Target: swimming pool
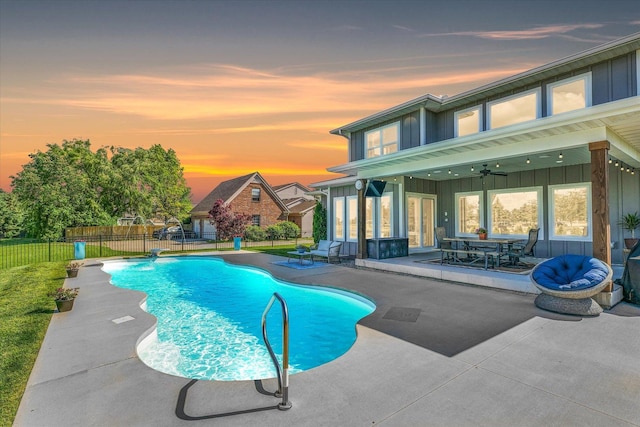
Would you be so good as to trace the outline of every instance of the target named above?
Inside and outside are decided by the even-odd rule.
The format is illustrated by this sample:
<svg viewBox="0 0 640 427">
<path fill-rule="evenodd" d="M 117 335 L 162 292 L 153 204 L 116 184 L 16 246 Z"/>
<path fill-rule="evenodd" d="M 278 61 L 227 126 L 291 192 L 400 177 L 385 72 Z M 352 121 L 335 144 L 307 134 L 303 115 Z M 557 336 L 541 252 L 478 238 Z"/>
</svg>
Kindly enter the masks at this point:
<svg viewBox="0 0 640 427">
<path fill-rule="evenodd" d="M 353 293 L 333 288 L 297 285 L 276 280 L 264 270 L 227 264 L 223 260 L 207 257 L 163 257 L 141 260 L 106 261 L 103 270 L 112 276 L 111 283 L 119 287 L 146 292 L 147 298 L 144 309 L 158 318 L 157 330 L 139 344 L 137 351 L 140 358 L 146 364 L 159 371 L 188 378 L 218 380 L 243 380 L 271 378 L 277 375 L 262 338 L 261 323 L 262 313 L 274 292 L 278 292 L 287 302 L 289 313 L 290 373 L 295 373 L 322 365 L 344 354 L 354 344 L 356 337 L 355 323 L 376 308 L 370 300 Z M 268 336 L 275 353 L 280 357 L 282 350 L 282 313 L 274 308 L 268 315 Z"/>
</svg>

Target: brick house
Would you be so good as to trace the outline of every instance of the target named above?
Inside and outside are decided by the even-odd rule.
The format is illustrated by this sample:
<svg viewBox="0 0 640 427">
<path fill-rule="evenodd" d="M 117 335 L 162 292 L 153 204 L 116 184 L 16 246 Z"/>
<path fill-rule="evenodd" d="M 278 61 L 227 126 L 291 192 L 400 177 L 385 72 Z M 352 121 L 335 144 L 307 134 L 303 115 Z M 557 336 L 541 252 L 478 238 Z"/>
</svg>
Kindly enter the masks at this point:
<svg viewBox="0 0 640 427">
<path fill-rule="evenodd" d="M 287 219 L 289 209 L 272 188 L 257 171 L 250 174 L 222 182 L 191 210 L 191 219 L 193 226 L 193 231 L 200 237 L 214 238 L 215 228 L 209 221 L 209 212 L 218 199 L 224 200 L 226 204 L 230 204 L 233 211 L 237 213 L 248 214 L 252 216 L 252 224 L 265 227 Z"/>
</svg>

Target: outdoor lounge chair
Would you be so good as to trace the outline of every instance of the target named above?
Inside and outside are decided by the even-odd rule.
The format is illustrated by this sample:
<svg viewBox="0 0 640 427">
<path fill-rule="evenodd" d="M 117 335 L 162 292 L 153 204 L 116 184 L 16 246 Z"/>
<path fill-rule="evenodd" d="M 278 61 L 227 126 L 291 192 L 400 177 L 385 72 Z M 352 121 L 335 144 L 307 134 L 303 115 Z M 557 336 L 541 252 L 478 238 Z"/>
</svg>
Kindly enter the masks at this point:
<svg viewBox="0 0 640 427">
<path fill-rule="evenodd" d="M 519 244 L 514 244 L 507 253 L 509 260 L 509 265 L 516 266 L 520 264 L 520 258 L 526 256 L 535 256 L 534 250 L 538 240 L 539 228 L 531 228 L 529 232 L 528 240 Z"/>
<path fill-rule="evenodd" d="M 342 243 L 337 241 L 320 240 L 318 244 L 317 248 L 310 251 L 312 263 L 314 261 L 314 257 L 318 257 L 327 258 L 327 262 L 330 263 L 332 257 L 340 259 L 339 256 Z"/>
<path fill-rule="evenodd" d="M 530 274 L 530 281 L 542 292 L 535 300 L 535 305 L 542 309 L 560 313 L 587 316 L 598 316 L 603 310 L 591 297 L 604 289 L 611 280 L 613 273 L 611 267 L 602 261 L 592 257 L 568 254 L 549 259 L 537 265 Z"/>
<path fill-rule="evenodd" d="M 630 251 L 627 257 L 623 274 L 621 279 L 617 279 L 616 283 L 621 285 L 623 289 L 624 298 L 628 301 L 635 304 L 640 304 L 640 241 L 635 244 L 635 245 Z"/>
</svg>

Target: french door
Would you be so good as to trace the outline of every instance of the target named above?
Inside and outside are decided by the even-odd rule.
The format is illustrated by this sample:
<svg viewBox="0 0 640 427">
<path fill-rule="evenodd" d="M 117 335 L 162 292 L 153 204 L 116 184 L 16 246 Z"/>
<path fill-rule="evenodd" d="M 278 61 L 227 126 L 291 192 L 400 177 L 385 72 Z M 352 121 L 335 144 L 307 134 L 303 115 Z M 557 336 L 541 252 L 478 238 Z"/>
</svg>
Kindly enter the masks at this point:
<svg viewBox="0 0 640 427">
<path fill-rule="evenodd" d="M 435 246 L 434 232 L 435 224 L 435 196 L 419 194 L 407 194 L 407 234 L 409 241 L 409 248 L 423 248 Z"/>
</svg>

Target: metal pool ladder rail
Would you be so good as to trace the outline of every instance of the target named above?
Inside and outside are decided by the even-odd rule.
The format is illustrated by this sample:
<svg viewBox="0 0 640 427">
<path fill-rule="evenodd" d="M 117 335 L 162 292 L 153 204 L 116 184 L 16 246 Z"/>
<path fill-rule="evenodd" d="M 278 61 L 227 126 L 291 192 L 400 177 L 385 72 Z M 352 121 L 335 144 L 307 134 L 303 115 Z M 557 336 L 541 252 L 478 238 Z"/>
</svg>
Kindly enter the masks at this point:
<svg viewBox="0 0 640 427">
<path fill-rule="evenodd" d="M 283 410 L 288 410 L 293 406 L 288 400 L 288 389 L 289 377 L 288 373 L 289 365 L 289 324 L 288 309 L 285 300 L 276 292 L 271 297 L 262 315 L 262 330 L 263 338 L 276 369 L 279 389 L 274 395 L 277 397 L 282 397 L 282 402 L 278 404 L 278 409 Z M 268 339 L 267 334 L 267 315 L 274 303 L 276 299 L 280 302 L 282 308 L 283 324 L 283 342 L 282 365 L 281 367 Z"/>
</svg>

